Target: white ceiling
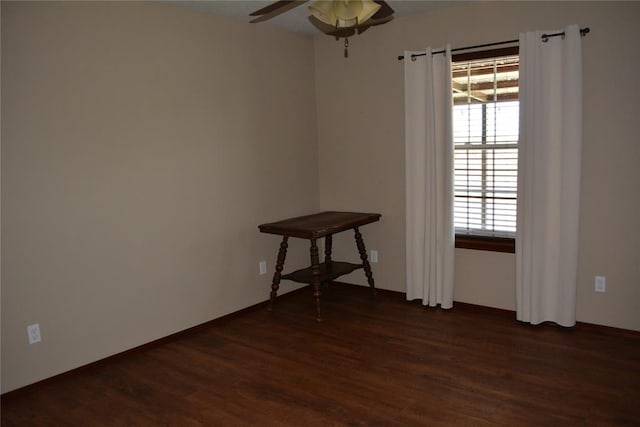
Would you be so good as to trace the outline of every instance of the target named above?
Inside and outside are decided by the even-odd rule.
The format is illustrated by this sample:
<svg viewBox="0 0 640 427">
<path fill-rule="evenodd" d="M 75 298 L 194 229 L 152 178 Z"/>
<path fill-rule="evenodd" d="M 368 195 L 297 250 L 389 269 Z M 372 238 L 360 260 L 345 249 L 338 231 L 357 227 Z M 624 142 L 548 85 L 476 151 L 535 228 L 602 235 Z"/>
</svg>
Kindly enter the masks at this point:
<svg viewBox="0 0 640 427">
<path fill-rule="evenodd" d="M 248 14 L 274 2 L 270 0 L 185 0 L 183 1 L 170 1 L 171 4 L 207 12 L 248 22 L 252 19 Z M 308 10 L 306 5 L 302 5 L 270 20 L 252 25 L 261 25 L 277 27 L 296 33 L 310 35 L 322 34 L 307 20 Z M 462 1 L 400 0 L 387 0 L 388 4 L 395 10 L 395 17 L 401 17 L 425 13 L 433 9 L 458 3 Z"/>
</svg>

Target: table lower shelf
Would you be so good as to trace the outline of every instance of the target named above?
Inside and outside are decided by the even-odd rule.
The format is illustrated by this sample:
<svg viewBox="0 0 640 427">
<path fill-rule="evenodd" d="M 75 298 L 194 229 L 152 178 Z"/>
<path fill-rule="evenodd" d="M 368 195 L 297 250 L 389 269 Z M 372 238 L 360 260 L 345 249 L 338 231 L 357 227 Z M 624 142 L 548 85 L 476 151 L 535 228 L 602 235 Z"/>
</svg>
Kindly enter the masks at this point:
<svg viewBox="0 0 640 427">
<path fill-rule="evenodd" d="M 343 275 L 350 273 L 360 268 L 363 268 L 363 264 L 355 264 L 346 262 L 342 262 L 330 261 L 332 262 L 319 264 L 320 274 L 319 276 L 321 284 L 323 282 L 332 281 Z M 291 273 L 282 276 L 282 279 L 294 281 L 300 283 L 313 284 L 313 279 L 312 270 L 310 266 L 308 268 L 297 270 Z"/>
</svg>

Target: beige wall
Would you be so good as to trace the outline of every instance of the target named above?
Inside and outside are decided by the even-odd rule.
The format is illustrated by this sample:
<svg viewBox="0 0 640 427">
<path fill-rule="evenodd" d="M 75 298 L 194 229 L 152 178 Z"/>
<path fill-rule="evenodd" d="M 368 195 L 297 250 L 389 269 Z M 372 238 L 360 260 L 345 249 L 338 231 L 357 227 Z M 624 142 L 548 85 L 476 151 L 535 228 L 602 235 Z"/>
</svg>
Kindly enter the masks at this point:
<svg viewBox="0 0 640 427">
<path fill-rule="evenodd" d="M 2 393 L 255 304 L 268 298 L 270 275 L 258 276 L 258 261 L 265 258 L 273 270 L 279 239 L 258 233 L 257 224 L 316 211 L 319 201 L 313 39 L 173 7 L 150 3 L 10 3 L 2 3 Z M 292 241 L 288 265 L 294 268 L 306 264 L 308 247 Z M 26 325 L 40 323 L 42 343 L 27 344 Z M 294 288 L 285 283 L 283 292 Z"/>
<path fill-rule="evenodd" d="M 405 50 L 423 50 L 426 46 L 441 47 L 448 42 L 457 47 L 515 39 L 520 32 L 538 29 L 554 30 L 573 23 L 591 27 L 591 33 L 583 39 L 584 67 L 584 135 L 579 272 L 577 315 L 580 321 L 631 329 L 640 330 L 640 232 L 637 223 L 640 213 L 640 148 L 638 141 L 640 57 L 638 53 L 640 3 L 592 2 L 480 2 L 473 4 L 450 5 L 418 17 L 400 18 L 352 39 L 349 59 L 342 58 L 342 45 L 327 37 L 316 38 L 316 81 L 320 159 L 320 203 L 322 208 L 366 210 L 383 213 L 383 221 L 362 230 L 370 247 L 379 251 L 380 262 L 373 267 L 378 286 L 404 292 L 404 136 L 403 63 L 394 59 Z M 515 306 L 515 259 L 513 255 L 460 249 L 456 251 L 455 300 L 513 310 Z M 593 290 L 594 275 L 607 276 L 607 294 L 596 294 Z M 341 245 L 336 245 L 337 256 L 351 256 Z M 352 274 L 351 279 L 363 283 L 361 275 Z"/>
</svg>

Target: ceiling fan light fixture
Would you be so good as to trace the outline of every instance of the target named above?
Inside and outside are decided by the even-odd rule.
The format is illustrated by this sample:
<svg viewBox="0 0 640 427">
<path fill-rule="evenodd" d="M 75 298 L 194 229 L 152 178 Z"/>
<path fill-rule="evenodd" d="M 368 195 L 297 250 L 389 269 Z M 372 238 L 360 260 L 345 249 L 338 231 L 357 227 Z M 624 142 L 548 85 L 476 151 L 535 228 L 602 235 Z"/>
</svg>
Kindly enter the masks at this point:
<svg viewBox="0 0 640 427">
<path fill-rule="evenodd" d="M 381 7 L 380 5 L 371 0 L 317 0 L 309 6 L 309 10 L 312 15 L 321 21 L 329 25 L 339 28 L 346 28 L 356 26 L 365 22 L 371 18 Z"/>
</svg>

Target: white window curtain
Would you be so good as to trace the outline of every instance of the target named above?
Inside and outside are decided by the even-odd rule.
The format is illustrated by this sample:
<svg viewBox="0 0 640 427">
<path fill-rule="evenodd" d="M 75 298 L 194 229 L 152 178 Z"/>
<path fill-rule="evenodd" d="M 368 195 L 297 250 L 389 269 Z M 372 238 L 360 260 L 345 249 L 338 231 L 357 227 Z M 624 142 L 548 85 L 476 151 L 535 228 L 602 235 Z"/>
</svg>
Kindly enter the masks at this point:
<svg viewBox="0 0 640 427">
<path fill-rule="evenodd" d="M 576 289 L 578 252 L 582 128 L 582 106 L 581 37 L 579 27 L 574 25 L 564 29 L 564 37 L 552 37 L 543 43 L 541 34 L 558 32 L 539 31 L 520 34 L 520 124 L 518 202 L 516 244 L 516 304 L 518 320 L 534 324 L 550 321 L 563 326 L 575 325 Z"/>
<path fill-rule="evenodd" d="M 444 54 L 433 54 L 430 48 L 426 49 L 426 55 L 411 60 L 412 52 L 405 52 L 405 151 L 406 181 L 406 300 L 422 299 L 423 305 L 436 306 L 447 309 L 453 306 L 454 237 L 453 216 L 453 159 L 451 61 L 450 46 L 446 47 Z"/>
</svg>

